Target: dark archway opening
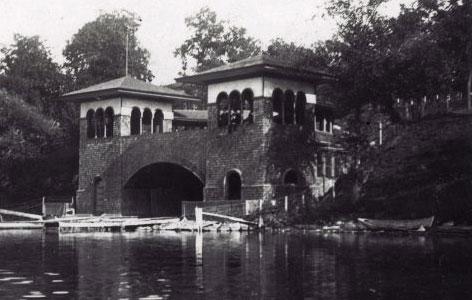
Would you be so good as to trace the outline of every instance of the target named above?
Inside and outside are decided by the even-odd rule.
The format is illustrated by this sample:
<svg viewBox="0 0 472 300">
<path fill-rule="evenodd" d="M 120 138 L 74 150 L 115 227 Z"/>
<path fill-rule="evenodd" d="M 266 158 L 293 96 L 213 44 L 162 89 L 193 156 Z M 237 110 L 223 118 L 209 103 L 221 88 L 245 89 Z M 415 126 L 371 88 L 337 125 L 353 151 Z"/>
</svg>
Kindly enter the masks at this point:
<svg viewBox="0 0 472 300">
<path fill-rule="evenodd" d="M 87 122 L 87 137 L 90 138 L 94 138 L 95 136 L 96 129 L 95 126 L 95 114 L 94 110 L 90 109 L 90 111 L 89 109 L 86 116 Z"/>
<path fill-rule="evenodd" d="M 298 175 L 296 171 L 294 170 L 289 170 L 285 173 L 284 180 L 284 184 L 287 185 L 297 185 L 298 183 Z"/>
<path fill-rule="evenodd" d="M 98 108 L 95 114 L 96 124 L 96 136 L 99 138 L 103 138 L 105 133 L 105 132 L 104 112 L 102 108 Z"/>
<path fill-rule="evenodd" d="M 130 178 L 124 187 L 122 214 L 130 216 L 147 217 L 178 216 L 182 216 L 182 201 L 202 201 L 204 184 L 196 175 L 189 170 L 179 165 L 171 163 L 157 163 L 147 166 L 141 169 Z"/>
<path fill-rule="evenodd" d="M 139 135 L 141 132 L 141 113 L 139 108 L 135 107 L 132 110 L 131 114 L 130 127 L 131 127 L 130 130 L 131 135 Z"/>
<path fill-rule="evenodd" d="M 273 112 L 272 117 L 273 122 L 277 123 L 278 124 L 283 124 L 283 120 L 284 120 L 283 116 L 284 106 L 284 94 L 281 89 L 275 88 L 272 94 L 272 108 Z"/>
<path fill-rule="evenodd" d="M 152 113 L 150 109 L 149 108 L 145 108 L 142 117 L 142 134 L 147 134 L 151 133 L 152 119 Z"/>
<path fill-rule="evenodd" d="M 285 112 L 284 116 L 285 124 L 292 124 L 294 123 L 295 103 L 295 98 L 294 94 L 291 90 L 287 90 L 285 93 L 285 99 L 284 108 Z"/>
<path fill-rule="evenodd" d="M 103 187 L 104 189 L 102 178 L 98 176 L 95 176 L 93 180 L 93 186 L 92 205 L 92 211 L 93 215 L 97 215 L 100 214 L 97 209 L 98 205 L 98 203 L 102 201 L 103 197 Z"/>
<path fill-rule="evenodd" d="M 114 125 L 114 111 L 112 107 L 108 107 L 105 111 L 105 134 L 107 138 L 113 137 Z"/>
<path fill-rule="evenodd" d="M 162 133 L 163 131 L 163 122 L 164 118 L 162 110 L 158 109 L 156 109 L 154 114 L 153 123 L 153 132 L 156 133 Z"/>
<path fill-rule="evenodd" d="M 240 200 L 241 198 L 241 187 L 242 183 L 241 181 L 241 177 L 239 173 L 235 171 L 229 171 L 226 177 L 226 188 L 227 200 Z"/>
</svg>

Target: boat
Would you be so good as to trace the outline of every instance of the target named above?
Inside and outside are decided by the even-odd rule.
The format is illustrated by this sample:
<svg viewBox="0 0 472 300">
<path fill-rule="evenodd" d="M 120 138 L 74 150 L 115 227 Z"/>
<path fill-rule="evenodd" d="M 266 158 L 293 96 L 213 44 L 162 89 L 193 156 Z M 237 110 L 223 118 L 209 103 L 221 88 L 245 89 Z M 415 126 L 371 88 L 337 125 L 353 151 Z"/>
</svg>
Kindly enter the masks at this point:
<svg viewBox="0 0 472 300">
<path fill-rule="evenodd" d="M 239 231 L 241 230 L 241 226 L 240 223 L 230 223 L 229 226 L 231 231 L 234 232 Z"/>
<path fill-rule="evenodd" d="M 425 218 L 408 220 L 382 220 L 376 219 L 358 218 L 358 221 L 369 229 L 374 230 L 390 230 L 403 231 L 418 230 L 419 228 L 423 228 L 427 229 L 432 227 L 434 220 L 434 216 Z"/>
<path fill-rule="evenodd" d="M 214 232 L 219 231 L 219 229 L 221 225 L 221 223 L 213 223 L 213 224 L 206 226 L 205 225 L 202 229 L 203 231 Z"/>
<path fill-rule="evenodd" d="M 231 230 L 231 228 L 229 224 L 227 223 L 222 223 L 220 227 L 218 229 L 219 232 L 230 232 Z"/>
</svg>

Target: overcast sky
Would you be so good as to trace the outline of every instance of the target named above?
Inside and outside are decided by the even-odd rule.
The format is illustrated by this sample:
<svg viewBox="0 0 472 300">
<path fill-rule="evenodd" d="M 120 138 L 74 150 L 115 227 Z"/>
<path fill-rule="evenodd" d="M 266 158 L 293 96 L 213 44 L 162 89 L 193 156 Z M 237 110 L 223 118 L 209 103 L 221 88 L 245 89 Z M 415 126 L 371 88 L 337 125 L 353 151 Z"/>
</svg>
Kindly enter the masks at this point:
<svg viewBox="0 0 472 300">
<path fill-rule="evenodd" d="M 249 35 L 259 39 L 264 49 L 271 40 L 280 37 L 286 41 L 308 46 L 315 41 L 329 38 L 334 30 L 334 23 L 322 17 L 324 0 L 172 0 L 134 0 L 82 0 L 78 1 L 54 0 L 0 0 L 0 47 L 12 44 L 14 32 L 27 36 L 39 35 L 51 51 L 54 59 L 59 63 L 63 62 L 62 52 L 67 41 L 86 23 L 93 20 L 102 12 L 124 9 L 136 12 L 143 20 L 137 35 L 141 45 L 149 50 L 151 54 L 150 67 L 156 77 L 153 82 L 157 84 L 172 83 L 181 67 L 180 61 L 173 56 L 173 52 L 190 34 L 184 24 L 185 17 L 196 14 L 201 7 L 207 6 L 216 11 L 218 18 L 228 20 L 235 25 L 245 27 Z M 399 3 L 409 3 L 413 0 L 392 0 L 383 10 L 387 13 L 394 15 L 399 12 Z"/>
</svg>

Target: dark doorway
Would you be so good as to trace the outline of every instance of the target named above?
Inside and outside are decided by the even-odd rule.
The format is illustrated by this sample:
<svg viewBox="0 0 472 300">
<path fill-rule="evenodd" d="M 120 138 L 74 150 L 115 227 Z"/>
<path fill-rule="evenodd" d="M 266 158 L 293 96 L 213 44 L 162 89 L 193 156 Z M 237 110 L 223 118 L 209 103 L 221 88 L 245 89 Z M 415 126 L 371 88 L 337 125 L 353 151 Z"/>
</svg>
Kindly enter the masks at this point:
<svg viewBox="0 0 472 300">
<path fill-rule="evenodd" d="M 97 207 L 98 202 L 103 198 L 103 182 L 101 178 L 102 177 L 96 176 L 93 181 L 93 187 L 92 206 L 92 211 L 93 215 L 97 215 L 98 214 Z"/>
<path fill-rule="evenodd" d="M 229 171 L 226 177 L 226 189 L 227 199 L 230 200 L 240 200 L 241 198 L 241 178 L 239 173 L 235 171 Z"/>
<path fill-rule="evenodd" d="M 189 170 L 179 165 L 171 163 L 157 163 L 147 166 L 141 169 L 130 178 L 124 187 L 123 195 L 123 203 L 122 214 L 143 217 L 178 216 L 182 216 L 182 201 L 202 201 L 203 197 L 203 182 L 193 173 Z"/>
</svg>

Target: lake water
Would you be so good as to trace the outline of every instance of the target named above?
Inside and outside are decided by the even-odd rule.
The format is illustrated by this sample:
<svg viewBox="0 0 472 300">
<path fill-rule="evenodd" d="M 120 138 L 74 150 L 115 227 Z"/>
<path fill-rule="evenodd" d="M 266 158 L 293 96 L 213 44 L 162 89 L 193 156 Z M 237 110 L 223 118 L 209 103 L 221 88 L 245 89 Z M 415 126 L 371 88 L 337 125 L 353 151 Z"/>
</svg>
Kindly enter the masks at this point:
<svg viewBox="0 0 472 300">
<path fill-rule="evenodd" d="M 44 234 L 40 231 L 2 231 L 0 235 L 0 299 L 139 299 L 392 299 L 472 299 L 472 238 L 440 238 L 367 233 L 361 234 L 271 233 L 229 233 L 225 234 L 209 233 L 151 233 L 49 234 Z"/>
</svg>

